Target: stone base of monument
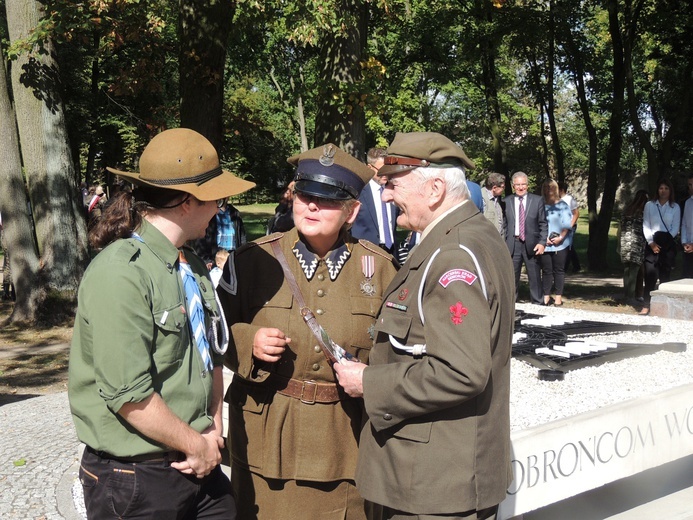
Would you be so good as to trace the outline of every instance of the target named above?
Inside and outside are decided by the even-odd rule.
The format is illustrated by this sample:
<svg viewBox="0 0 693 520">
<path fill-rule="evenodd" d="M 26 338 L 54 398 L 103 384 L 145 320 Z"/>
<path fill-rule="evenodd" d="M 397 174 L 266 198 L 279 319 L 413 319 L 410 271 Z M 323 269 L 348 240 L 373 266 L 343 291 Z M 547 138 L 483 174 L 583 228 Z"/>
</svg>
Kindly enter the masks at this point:
<svg viewBox="0 0 693 520">
<path fill-rule="evenodd" d="M 667 318 L 686 320 L 693 320 L 693 279 L 688 278 L 660 284 L 657 290 L 651 293 L 651 301 L 650 314 L 656 316 Z"/>
<path fill-rule="evenodd" d="M 498 518 L 502 520 L 519 517 L 533 518 L 532 512 L 574 497 L 578 497 L 620 481 L 669 464 L 684 464 L 683 473 L 690 476 L 693 472 L 693 383 L 653 395 L 628 401 L 512 433 L 512 440 L 514 481 L 505 500 L 500 507 Z M 644 499 L 639 504 L 646 504 L 656 499 L 638 495 L 633 486 L 626 486 L 626 492 L 619 498 L 619 493 L 609 493 L 609 514 L 598 512 L 593 516 L 583 514 L 575 518 L 605 518 L 633 508 L 633 500 Z M 674 479 L 679 487 L 661 491 L 662 497 L 693 486 L 693 481 L 687 484 Z M 561 514 L 560 518 L 574 518 Z"/>
</svg>

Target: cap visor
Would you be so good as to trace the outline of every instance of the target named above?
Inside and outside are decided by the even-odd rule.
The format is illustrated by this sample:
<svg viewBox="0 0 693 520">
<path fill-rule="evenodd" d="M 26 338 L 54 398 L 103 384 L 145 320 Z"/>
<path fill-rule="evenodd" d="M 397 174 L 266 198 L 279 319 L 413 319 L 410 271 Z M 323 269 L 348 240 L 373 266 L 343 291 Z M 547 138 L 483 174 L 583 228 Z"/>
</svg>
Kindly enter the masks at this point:
<svg viewBox="0 0 693 520">
<path fill-rule="evenodd" d="M 384 165 L 379 169 L 378 174 L 380 176 L 387 176 L 402 173 L 408 172 L 417 168 L 419 166 L 405 165 Z"/>
</svg>

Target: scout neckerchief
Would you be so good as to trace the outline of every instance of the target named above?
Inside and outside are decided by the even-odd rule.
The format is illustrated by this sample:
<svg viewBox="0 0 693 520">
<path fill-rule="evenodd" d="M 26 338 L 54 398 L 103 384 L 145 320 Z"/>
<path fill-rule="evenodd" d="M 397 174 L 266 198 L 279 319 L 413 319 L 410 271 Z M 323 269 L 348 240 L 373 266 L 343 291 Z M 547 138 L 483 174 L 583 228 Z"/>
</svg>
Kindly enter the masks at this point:
<svg viewBox="0 0 693 520">
<path fill-rule="evenodd" d="M 222 355 L 226 352 L 229 343 L 228 334 L 228 329 L 223 312 L 219 312 L 218 316 L 214 315 L 211 316 L 212 324 L 209 330 L 203 336 L 206 347 L 206 355 L 203 353 L 196 337 L 196 343 L 200 352 L 203 361 L 210 357 L 209 351 L 210 343 L 215 352 Z M 201 298 L 198 285 L 189 264 L 185 259 L 183 252 L 179 250 L 179 269 L 186 293 L 186 303 L 192 299 L 188 297 L 188 290 L 191 290 L 193 295 L 196 291 L 201 310 Z M 186 279 L 180 267 L 184 261 L 195 285 L 189 289 L 186 286 Z M 143 239 L 137 232 L 132 232 L 130 237 L 144 244 L 146 243 Z M 192 312 L 188 309 L 188 313 L 191 325 L 191 332 L 195 337 L 195 328 L 192 322 Z M 215 297 L 218 309 L 221 309 L 221 304 L 215 290 Z M 205 372 L 209 369 L 211 362 L 211 357 L 209 360 L 210 364 L 205 362 Z M 202 308 L 202 329 L 204 332 L 204 311 Z M 221 338 L 219 338 L 218 331 L 221 331 Z"/>
<path fill-rule="evenodd" d="M 213 367 L 210 352 L 210 347 L 206 336 L 204 311 L 202 306 L 200 290 L 189 263 L 187 261 L 183 252 L 179 250 L 179 270 L 183 283 L 185 291 L 188 315 L 192 333 L 204 364 L 205 370 L 211 371 Z"/>
</svg>

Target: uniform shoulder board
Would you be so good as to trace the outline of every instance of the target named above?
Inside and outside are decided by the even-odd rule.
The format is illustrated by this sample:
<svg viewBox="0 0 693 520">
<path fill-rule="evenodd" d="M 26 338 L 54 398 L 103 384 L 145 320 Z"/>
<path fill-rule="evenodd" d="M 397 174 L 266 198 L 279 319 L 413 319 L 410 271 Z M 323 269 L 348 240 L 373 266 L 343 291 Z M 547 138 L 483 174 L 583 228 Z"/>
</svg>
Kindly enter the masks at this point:
<svg viewBox="0 0 693 520">
<path fill-rule="evenodd" d="M 358 241 L 360 245 L 369 251 L 388 260 L 391 261 L 395 258 L 393 256 L 385 251 L 380 247 L 367 240 L 363 239 L 359 239 Z"/>
<path fill-rule="evenodd" d="M 236 256 L 240 255 L 244 252 L 258 246 L 277 240 L 283 236 L 283 233 L 277 233 L 270 235 L 261 237 L 251 242 L 247 242 L 247 243 L 241 246 L 234 251 Z"/>
</svg>

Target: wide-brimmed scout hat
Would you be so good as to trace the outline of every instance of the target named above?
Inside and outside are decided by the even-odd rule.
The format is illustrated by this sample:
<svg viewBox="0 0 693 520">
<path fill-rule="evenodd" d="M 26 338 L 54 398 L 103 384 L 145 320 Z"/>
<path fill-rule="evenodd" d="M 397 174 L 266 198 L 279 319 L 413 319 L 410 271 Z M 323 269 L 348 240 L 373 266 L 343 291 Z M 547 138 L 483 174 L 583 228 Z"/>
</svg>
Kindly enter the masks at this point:
<svg viewBox="0 0 693 520">
<path fill-rule="evenodd" d="M 379 171 L 379 175 L 383 176 L 406 172 L 419 167 L 431 167 L 440 168 L 463 167 L 467 169 L 472 169 L 476 166 L 467 156 L 462 148 L 446 137 L 438 133 L 432 132 L 411 132 L 409 133 L 396 133 L 395 138 L 387 149 L 387 154 L 384 159 L 384 165 Z"/>
<path fill-rule="evenodd" d="M 137 184 L 176 190 L 189 193 L 201 201 L 209 201 L 240 194 L 254 187 L 255 183 L 240 178 L 230 172 L 222 169 L 215 148 L 204 136 L 190 129 L 180 128 L 163 131 L 153 138 L 145 148 L 139 160 L 139 172 L 127 172 L 108 167 L 107 171 L 128 179 Z"/>
<path fill-rule="evenodd" d="M 361 191 L 371 178 L 373 174 L 366 164 L 361 162 L 332 143 L 328 143 L 286 159 L 289 163 L 297 167 L 294 189 L 300 193 L 330 199 L 340 200 L 357 199 Z"/>
</svg>

